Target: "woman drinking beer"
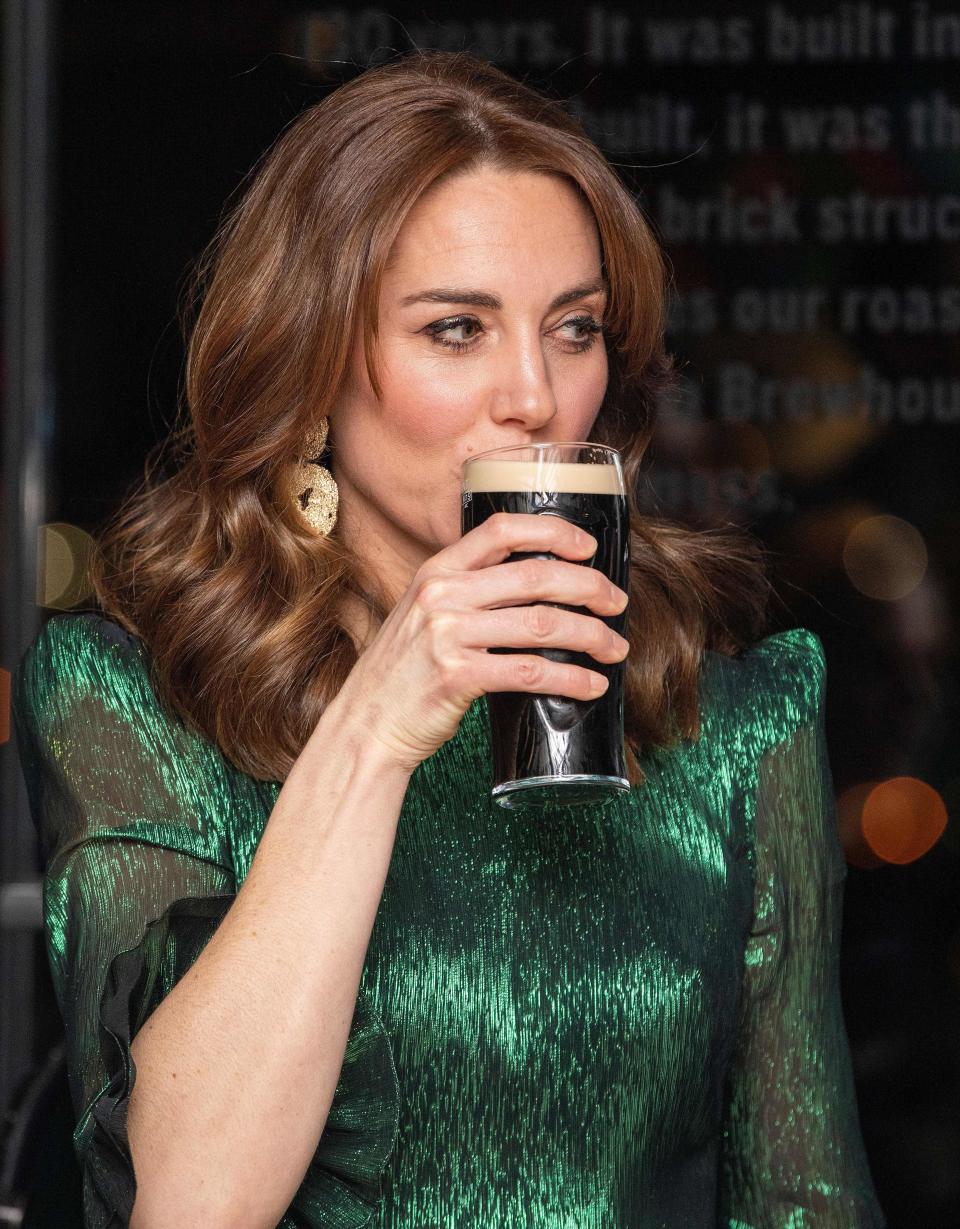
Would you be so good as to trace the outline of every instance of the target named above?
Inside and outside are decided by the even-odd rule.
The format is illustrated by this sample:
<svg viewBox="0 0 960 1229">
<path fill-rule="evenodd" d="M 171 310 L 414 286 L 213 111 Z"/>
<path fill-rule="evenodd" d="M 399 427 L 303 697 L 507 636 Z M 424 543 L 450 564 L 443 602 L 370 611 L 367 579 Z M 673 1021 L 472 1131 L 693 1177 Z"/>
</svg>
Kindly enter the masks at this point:
<svg viewBox="0 0 960 1229">
<path fill-rule="evenodd" d="M 44 853 L 47 948 L 64 1021 L 88 1226 L 339 1229 L 693 1229 L 883 1225 L 861 1140 L 837 975 L 844 870 L 824 740 L 824 662 L 820 640 L 805 628 L 769 633 L 761 547 L 736 528 L 701 533 L 640 510 L 636 482 L 671 365 L 664 351 L 665 262 L 635 199 L 565 107 L 467 54 L 416 53 L 363 72 L 303 112 L 267 153 L 199 263 L 174 464 L 151 467 L 99 535 L 94 609 L 53 615 L 18 665 L 14 696 L 19 750 Z M 492 802 L 487 695 L 504 692 L 594 697 L 599 672 L 545 655 L 552 645 L 625 666 L 626 792 L 540 817 Z M 500 513 L 460 536 L 460 473 L 467 458 L 491 448 L 553 440 L 592 440 L 618 450 L 629 482 L 631 566 L 627 591 L 584 563 L 597 545 L 563 517 Z M 603 621 L 626 610 L 625 637 Z"/>
</svg>

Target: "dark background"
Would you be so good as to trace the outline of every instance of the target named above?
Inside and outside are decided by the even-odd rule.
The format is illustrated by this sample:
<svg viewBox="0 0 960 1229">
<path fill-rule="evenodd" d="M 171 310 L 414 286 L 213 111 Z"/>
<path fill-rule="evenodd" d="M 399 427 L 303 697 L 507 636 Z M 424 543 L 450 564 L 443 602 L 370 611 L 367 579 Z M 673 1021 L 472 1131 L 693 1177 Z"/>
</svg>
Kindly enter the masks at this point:
<svg viewBox="0 0 960 1229">
<path fill-rule="evenodd" d="M 879 1197 L 892 1229 L 942 1229 L 960 1223 L 960 780 L 957 630 L 960 578 L 957 555 L 960 289 L 960 11 L 940 6 L 672 3 L 573 6 L 492 4 L 476 8 L 406 4 L 338 10 L 272 2 L 110 3 L 94 0 L 49 8 L 49 341 L 51 392 L 43 420 L 49 463 L 44 480 L 45 520 L 92 531 L 141 470 L 144 453 L 173 423 L 183 351 L 175 316 L 182 282 L 253 163 L 300 110 L 361 69 L 415 45 L 470 49 L 553 96 L 566 99 L 637 196 L 664 242 L 674 274 L 670 340 L 684 378 L 663 406 L 647 478 L 649 507 L 704 527 L 734 521 L 749 527 L 773 552 L 776 592 L 771 630 L 805 625 L 822 637 L 828 661 L 827 733 L 848 867 L 843 940 L 843 988 L 863 1132 Z M 16 1018 L 31 1037 L 28 1065 L 8 1070 L 7 1148 L 24 1098 L 59 1034 L 38 935 L 33 935 L 34 989 L 15 1001 Z M 883 845 L 864 828 L 866 788 L 901 776 L 928 784 L 944 802 L 949 822 L 937 840 L 936 808 L 891 807 Z M 696 204 L 752 201 L 755 222 L 780 198 L 780 226 L 744 235 L 727 215 L 692 226 Z M 23 1205 L 33 1169 L 7 1165 L 5 1198 Z M 83 601 L 82 586 L 58 595 L 46 586 L 34 616 Z M 809 318 L 796 311 L 796 292 L 821 291 L 822 307 Z M 34 632 L 23 625 L 5 647 L 7 670 Z M 752 132 L 735 120 L 751 103 L 765 110 Z M 939 234 L 924 226 L 924 212 L 943 212 Z M 851 291 L 873 306 L 850 317 Z M 23 824 L 22 796 L 3 824 Z M 30 875 L 7 860 L 5 883 Z M 864 231 L 850 211 L 861 192 Z M 774 294 L 775 314 L 754 314 Z M 0 748 L 8 778 L 14 749 Z"/>
</svg>

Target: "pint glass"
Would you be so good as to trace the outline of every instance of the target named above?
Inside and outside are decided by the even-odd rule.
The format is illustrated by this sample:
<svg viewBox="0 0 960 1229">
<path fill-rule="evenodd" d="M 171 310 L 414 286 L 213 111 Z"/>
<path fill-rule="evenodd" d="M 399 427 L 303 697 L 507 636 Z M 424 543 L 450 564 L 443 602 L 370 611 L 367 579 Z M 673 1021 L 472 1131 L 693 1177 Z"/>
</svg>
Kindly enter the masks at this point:
<svg viewBox="0 0 960 1229">
<path fill-rule="evenodd" d="M 492 648 L 490 652 L 537 654 L 558 662 L 572 662 L 608 677 L 608 691 L 592 700 L 528 692 L 492 692 L 487 694 L 493 762 L 493 797 L 499 805 L 511 808 L 601 802 L 628 788 L 623 745 L 623 701 L 625 662 L 603 663 L 583 652 L 556 648 Z M 625 487 L 619 454 L 614 448 L 586 442 L 555 442 L 496 449 L 471 457 L 462 467 L 461 500 L 461 532 L 466 533 L 499 511 L 561 516 L 596 537 L 597 553 L 581 565 L 599 568 L 617 586 L 629 593 L 629 520 Z M 597 617 L 624 636 L 628 611 L 604 618 L 587 609 L 544 602 Z M 559 558 L 553 553 L 515 552 L 504 562 L 528 558 Z"/>
</svg>

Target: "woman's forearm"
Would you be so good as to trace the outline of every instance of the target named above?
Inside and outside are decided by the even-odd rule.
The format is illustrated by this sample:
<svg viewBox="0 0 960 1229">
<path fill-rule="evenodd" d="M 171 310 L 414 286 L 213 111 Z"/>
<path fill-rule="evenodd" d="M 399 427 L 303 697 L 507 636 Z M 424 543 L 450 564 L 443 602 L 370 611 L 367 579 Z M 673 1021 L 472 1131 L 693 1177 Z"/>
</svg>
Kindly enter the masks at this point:
<svg viewBox="0 0 960 1229">
<path fill-rule="evenodd" d="M 340 1074 L 365 956 L 386 876 L 410 772 L 376 756 L 360 722 L 352 719 L 337 699 L 328 708 L 281 789 L 242 888 L 200 956 L 144 1024 L 131 1045 L 137 1074 L 129 1105 L 128 1130 L 138 1190 L 130 1229 L 163 1229 L 167 1226 L 204 1225 L 205 1229 L 275 1227 L 298 1188 L 321 1135 Z"/>
</svg>

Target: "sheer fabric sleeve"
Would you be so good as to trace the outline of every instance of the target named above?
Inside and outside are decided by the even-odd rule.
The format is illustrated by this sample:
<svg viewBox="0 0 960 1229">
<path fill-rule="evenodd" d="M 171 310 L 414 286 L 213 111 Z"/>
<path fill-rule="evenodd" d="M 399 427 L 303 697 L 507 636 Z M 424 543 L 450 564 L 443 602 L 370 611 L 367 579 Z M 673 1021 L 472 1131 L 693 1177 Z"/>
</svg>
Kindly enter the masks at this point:
<svg viewBox="0 0 960 1229">
<path fill-rule="evenodd" d="M 720 1184 L 719 1229 L 885 1229 L 886 1222 L 877 1200 L 862 1140 L 839 984 L 839 946 L 846 865 L 840 843 L 824 727 L 825 661 L 819 637 L 803 628 L 769 637 L 752 651 L 758 672 L 752 701 L 759 753 L 749 792 L 753 798 L 754 919 L 746 948 L 738 1037 L 728 1075 Z"/>
<path fill-rule="evenodd" d="M 127 1133 L 127 1110 L 137 1072 L 129 1046 L 144 1021 L 195 961 L 232 904 L 266 817 L 261 784 L 229 765 L 217 748 L 163 710 L 151 685 L 144 647 L 112 622 L 92 613 L 53 616 L 22 658 L 14 674 L 13 711 L 18 751 L 44 860 L 44 921 L 52 980 L 65 1025 L 69 1079 L 76 1118 L 74 1145 L 83 1173 L 84 1224 L 90 1229 L 127 1227 L 137 1192 Z M 368 995 L 360 992 L 337 1088 L 312 1162 L 278 1229 L 358 1229 L 371 1223 L 380 1200 L 382 1174 L 398 1137 L 399 1089 L 389 1038 Z"/>
<path fill-rule="evenodd" d="M 46 942 L 54 988 L 64 1022 L 71 1095 L 77 1120 L 73 1143 L 82 1169 L 85 1225 L 126 1226 L 136 1189 L 126 1133 L 127 1106 L 135 1075 L 129 1044 L 145 1018 L 194 959 L 233 899 L 234 877 L 197 796 L 216 779 L 193 774 L 201 765 L 189 735 L 151 702 L 132 660 L 133 644 L 120 629 L 92 616 L 53 616 L 21 660 L 14 675 L 13 710 L 18 751 L 44 859 L 44 915 Z"/>
</svg>

